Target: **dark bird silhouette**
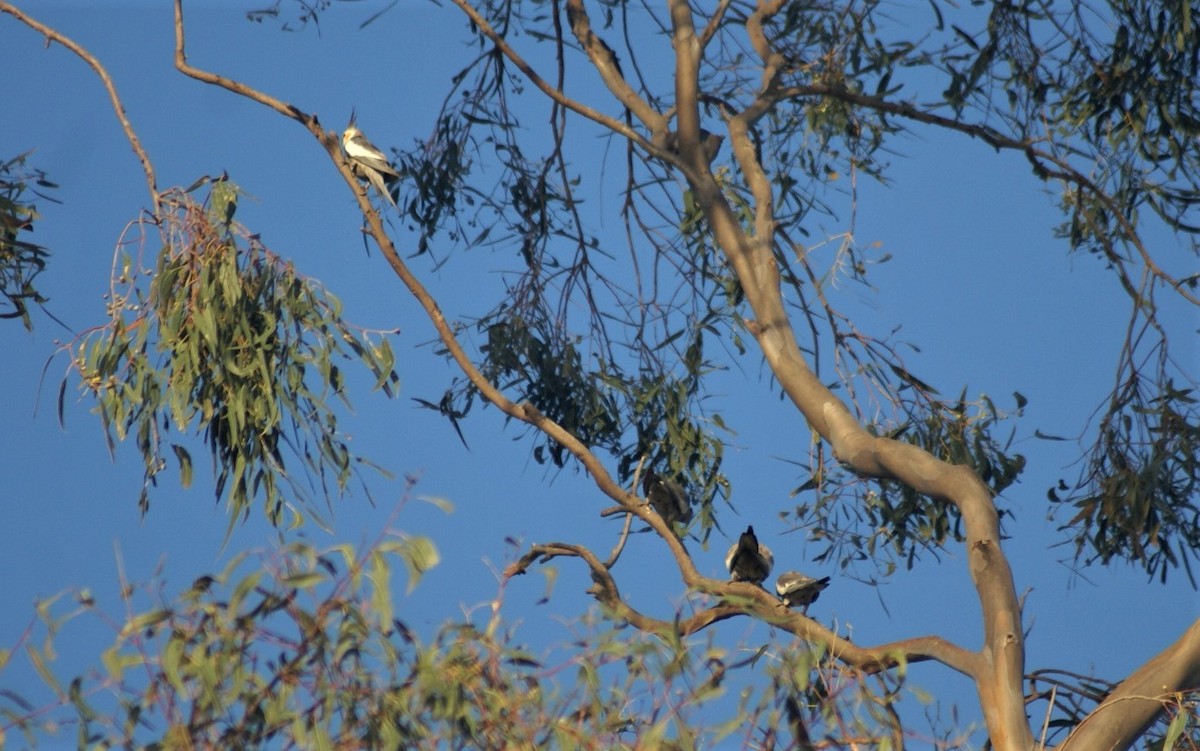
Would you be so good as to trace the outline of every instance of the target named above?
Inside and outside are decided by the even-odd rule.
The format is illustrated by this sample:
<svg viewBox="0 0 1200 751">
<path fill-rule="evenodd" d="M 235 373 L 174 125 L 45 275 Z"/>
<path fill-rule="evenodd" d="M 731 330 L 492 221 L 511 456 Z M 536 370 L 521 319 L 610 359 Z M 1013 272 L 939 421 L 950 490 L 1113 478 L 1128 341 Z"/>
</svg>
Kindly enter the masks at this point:
<svg viewBox="0 0 1200 751">
<path fill-rule="evenodd" d="M 767 546 L 758 542 L 752 526 L 748 526 L 737 542 L 729 550 L 726 557 L 726 566 L 730 572 L 732 581 L 744 581 L 760 585 L 768 576 L 773 566 L 773 554 Z"/>
<path fill-rule="evenodd" d="M 645 496 L 652 507 L 671 527 L 678 523 L 689 524 L 693 517 L 693 509 L 682 487 L 675 481 L 660 476 L 650 467 L 643 476 L 642 485 Z"/>
<path fill-rule="evenodd" d="M 808 606 L 817 600 L 821 592 L 830 585 L 830 577 L 825 577 L 818 579 L 793 571 L 781 573 L 776 582 L 776 592 L 789 607 L 801 607 L 806 611 Z"/>
<path fill-rule="evenodd" d="M 725 137 L 701 128 L 699 134 L 706 161 L 711 164 L 719 154 Z M 679 134 L 675 131 L 669 131 L 662 140 L 655 144 L 675 155 L 680 155 Z"/>
</svg>

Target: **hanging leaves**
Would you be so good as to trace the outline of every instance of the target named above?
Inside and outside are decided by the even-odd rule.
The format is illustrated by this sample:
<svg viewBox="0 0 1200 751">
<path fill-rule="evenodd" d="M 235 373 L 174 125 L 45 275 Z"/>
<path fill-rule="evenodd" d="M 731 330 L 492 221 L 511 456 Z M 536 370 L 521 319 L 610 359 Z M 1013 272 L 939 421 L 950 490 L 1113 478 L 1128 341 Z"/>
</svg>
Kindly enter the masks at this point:
<svg viewBox="0 0 1200 751">
<path fill-rule="evenodd" d="M 1171 568 L 1182 568 L 1194 588 L 1198 582 L 1190 562 L 1200 548 L 1200 505 L 1197 501 L 1200 477 L 1200 422 L 1193 388 L 1179 388 L 1169 380 L 1163 392 L 1154 396 L 1146 391 L 1151 385 L 1142 379 L 1133 379 L 1121 389 L 1121 402 L 1099 427 L 1099 441 L 1085 472 L 1074 485 L 1062 481 L 1046 495 L 1053 505 L 1075 512 L 1061 528 L 1071 531 L 1077 560 L 1108 562 L 1121 557 L 1140 564 L 1151 577 L 1157 576 L 1164 582 Z"/>
<path fill-rule="evenodd" d="M 346 400 L 339 362 L 356 358 L 371 372 L 377 388 L 392 396 L 398 378 L 387 336 L 358 331 L 342 320 L 339 300 L 266 249 L 258 238 L 233 222 L 238 187 L 224 178 L 215 181 L 207 207 L 183 193 L 168 196 L 160 221 L 162 242 L 152 274 L 138 260 L 122 252 L 110 307 L 111 321 L 77 341 L 72 362 L 84 390 L 94 396 L 111 448 L 132 436 L 144 458 L 144 485 L 138 505 L 144 514 L 150 506 L 150 491 L 167 465 L 167 450 L 175 458 L 185 487 L 191 480 L 193 459 L 187 445 L 166 439 L 171 432 L 197 435 L 210 453 L 218 495 L 226 498 L 232 524 L 258 499 L 272 523 L 281 525 L 285 506 L 297 524 L 303 514 L 286 498 L 301 498 L 308 514 L 320 520 L 307 489 L 317 487 L 323 497 L 344 493 L 361 460 L 353 455 L 339 432 L 331 398 Z"/>
<path fill-rule="evenodd" d="M 29 310 L 30 304 L 39 305 L 47 302 L 34 285 L 35 278 L 46 268 L 49 252 L 44 248 L 26 239 L 39 215 L 27 194 L 44 197 L 37 189 L 52 189 L 57 187 L 47 179 L 44 173 L 25 165 L 31 153 L 27 152 L 0 164 L 0 319 L 20 318 L 27 330 L 32 330 L 32 321 Z"/>
</svg>

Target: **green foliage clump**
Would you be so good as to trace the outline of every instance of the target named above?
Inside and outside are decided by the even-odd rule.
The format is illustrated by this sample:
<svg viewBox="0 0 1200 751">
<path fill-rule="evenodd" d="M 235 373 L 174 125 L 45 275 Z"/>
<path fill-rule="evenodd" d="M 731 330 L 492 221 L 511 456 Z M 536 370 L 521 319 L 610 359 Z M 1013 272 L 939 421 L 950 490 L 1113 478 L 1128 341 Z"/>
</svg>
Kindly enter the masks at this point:
<svg viewBox="0 0 1200 751">
<path fill-rule="evenodd" d="M 1144 380 L 1136 377 L 1125 384 L 1118 393 L 1119 405 L 1099 426 L 1100 438 L 1086 471 L 1073 486 L 1062 480 L 1046 494 L 1053 505 L 1075 511 L 1062 529 L 1071 530 L 1077 557 L 1108 563 L 1116 557 L 1139 563 L 1151 575 L 1165 581 L 1170 568 L 1183 568 L 1194 587 L 1197 581 L 1190 562 L 1200 548 L 1200 426 L 1193 389 L 1179 389 L 1169 381 L 1164 392 L 1153 397 L 1146 393 Z"/>
<path fill-rule="evenodd" d="M 13 691 L 0 692 L 0 744 L 19 736 L 32 748 L 73 733 L 79 747 L 351 749 L 621 749 L 695 746 L 702 738 L 773 735 L 786 704 L 795 721 L 820 722 L 829 694 L 853 691 L 856 681 L 839 677 L 826 659 L 798 641 L 786 649 L 735 659 L 714 645 L 631 636 L 606 620 L 598 631 L 572 644 L 567 657 L 551 661 L 518 644 L 501 619 L 499 597 L 484 622 L 446 623 L 426 642 L 405 623 L 405 604 L 392 598 L 392 568 L 402 560 L 411 584 L 439 561 L 431 540 L 390 532 L 364 551 L 342 544 L 323 550 L 298 541 L 266 555 L 239 555 L 217 574 L 201 576 L 174 598 L 164 598 L 162 581 L 137 586 L 122 581 L 123 616 L 106 614 L 88 591 L 77 592 L 67 613 L 59 596 L 38 605 L 44 639 L 28 631 L 22 649 L 54 697 L 44 707 Z M 92 616 L 115 634 L 95 670 L 64 681 L 55 674 L 56 641 L 83 616 Z M 743 689 L 738 708 L 718 723 L 713 712 L 724 695 L 766 660 L 773 683 L 763 694 Z M 13 666 L 13 651 L 0 650 L 0 674 Z M 564 691 L 557 678 L 572 679 Z M 865 728 L 847 717 L 848 727 Z"/>
<path fill-rule="evenodd" d="M 45 248 L 24 238 L 26 234 L 33 231 L 34 221 L 41 218 L 33 203 L 24 195 L 29 192 L 41 195 L 36 188 L 51 189 L 58 187 L 47 179 L 45 173 L 27 166 L 28 152 L 0 164 L 0 319 L 20 318 L 27 330 L 32 330 L 32 321 L 29 311 L 30 304 L 44 304 L 47 300 L 34 287 L 34 280 L 46 267 L 49 253 Z"/>
<path fill-rule="evenodd" d="M 266 249 L 257 238 L 232 221 L 238 194 L 236 186 L 223 179 L 215 181 L 207 208 L 182 193 L 167 201 L 157 220 L 163 241 L 153 273 L 146 273 L 135 258 L 122 251 L 108 310 L 110 321 L 81 338 L 72 361 L 84 390 L 94 396 L 110 447 L 132 434 L 144 459 L 144 484 L 139 503 L 143 513 L 149 509 L 149 491 L 173 454 L 185 486 L 191 483 L 192 457 L 186 445 L 167 439 L 169 429 L 201 436 L 212 457 L 218 497 L 226 495 L 232 525 L 258 497 L 272 523 L 280 524 L 285 506 L 298 524 L 301 515 L 285 498 L 306 498 L 306 490 L 289 468 L 291 454 L 326 495 L 344 492 L 359 462 L 340 435 L 330 397 L 346 400 L 339 360 L 358 359 L 374 375 L 376 388 L 391 394 L 398 379 L 388 338 L 353 329 L 343 319 L 339 300 Z M 305 511 L 319 519 L 314 502 Z M 60 412 L 65 383 L 60 390 Z"/>
</svg>

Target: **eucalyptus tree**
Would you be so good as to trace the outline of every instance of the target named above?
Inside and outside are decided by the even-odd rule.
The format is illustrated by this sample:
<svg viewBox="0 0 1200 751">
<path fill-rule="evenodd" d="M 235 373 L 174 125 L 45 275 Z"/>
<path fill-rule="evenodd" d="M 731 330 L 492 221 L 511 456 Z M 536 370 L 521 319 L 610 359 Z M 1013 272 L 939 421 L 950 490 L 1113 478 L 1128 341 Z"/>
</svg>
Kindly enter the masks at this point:
<svg viewBox="0 0 1200 751">
<path fill-rule="evenodd" d="M 420 113 L 433 135 L 395 153 L 398 210 L 373 200 L 334 134 L 306 106 L 188 63 L 183 8 L 176 0 L 176 63 L 180 73 L 250 99 L 308 129 L 358 200 L 367 233 L 398 281 L 424 309 L 457 376 L 428 405 L 459 427 L 484 402 L 520 426 L 537 463 L 583 469 L 594 483 L 596 511 L 650 527 L 692 610 L 645 613 L 621 595 L 620 543 L 607 557 L 573 541 L 533 545 L 505 572 L 510 577 L 552 558 L 578 559 L 605 616 L 688 655 L 688 638 L 741 616 L 761 620 L 795 639 L 764 671 L 769 685 L 742 718 L 759 744 L 902 747 L 906 727 L 894 707 L 910 663 L 935 662 L 973 681 L 992 749 L 1127 748 L 1146 735 L 1182 742 L 1200 680 L 1200 624 L 1111 686 L 1029 671 L 1019 588 L 1006 554 L 1003 499 L 1026 465 L 1004 439 L 1003 412 L 989 399 L 945 398 L 907 366 L 890 339 L 866 330 L 842 310 L 838 283 L 872 283 L 872 251 L 849 240 L 822 254 L 822 227 L 857 197 L 837 177 L 885 181 L 901 135 L 962 140 L 1027 162 L 1029 191 L 1053 191 L 1064 216 L 1056 231 L 1063 251 L 1099 258 L 1129 308 L 1111 391 L 1099 407 L 1078 477 L 1048 490 L 1080 566 L 1123 558 L 1160 577 L 1189 568 L 1199 548 L 1194 377 L 1180 364 L 1178 336 L 1161 305 L 1197 305 L 1196 275 L 1146 242 L 1146 232 L 1172 230 L 1196 253 L 1200 120 L 1196 96 L 1200 43 L 1190 3 L 1022 3 L 902 5 L 879 1 L 728 0 L 650 3 L 578 0 L 450 0 L 444 10 L 471 42 L 438 112 Z M 239 194 L 226 178 L 214 180 L 202 211 L 186 191 L 159 191 L 147 164 L 152 213 L 168 237 L 154 273 L 130 277 L 112 324 L 80 344 L 73 361 L 114 439 L 134 435 L 146 460 L 145 507 L 169 458 L 190 473 L 187 447 L 164 444 L 158 426 L 168 419 L 205 437 L 232 522 L 260 501 L 273 520 L 314 512 L 289 468 L 298 465 L 344 488 L 357 466 L 324 403 L 342 386 L 335 358 L 345 351 L 363 360 L 383 389 L 396 380 L 388 338 L 349 327 L 336 304 L 231 221 Z M 709 409 L 713 374 L 730 362 L 761 363 L 791 410 L 772 416 L 791 428 L 806 460 L 802 505 L 758 511 L 794 515 L 830 561 L 925 564 L 931 551 L 960 549 L 977 593 L 979 640 L 973 649 L 934 634 L 865 646 L 795 610 L 755 583 L 704 576 L 693 558 L 722 520 L 738 482 L 722 470 L 729 429 L 749 417 Z M 468 323 L 448 317 L 420 278 L 423 259 L 486 249 L 512 264 L 492 308 Z M 704 729 L 666 718 L 643 723 L 594 698 L 533 709 L 530 723 L 565 722 L 613 742 L 694 744 Z M 339 4 L 279 2 L 251 18 L 312 25 Z M 704 677 L 689 699 L 708 701 L 728 666 L 715 660 L 685 668 Z M 366 713 L 392 742 L 408 733 L 376 706 Z M 461 717 L 451 725 L 479 744 L 496 739 Z M 591 167 L 597 137 L 604 139 L 603 169 Z M 403 551 L 417 573 L 430 555 Z M 1046 729 L 1028 707 L 1048 702 Z M 669 487 L 672 512 L 654 494 Z M 373 22 L 406 12 L 396 4 Z M 476 655 L 493 666 L 496 650 Z"/>
</svg>

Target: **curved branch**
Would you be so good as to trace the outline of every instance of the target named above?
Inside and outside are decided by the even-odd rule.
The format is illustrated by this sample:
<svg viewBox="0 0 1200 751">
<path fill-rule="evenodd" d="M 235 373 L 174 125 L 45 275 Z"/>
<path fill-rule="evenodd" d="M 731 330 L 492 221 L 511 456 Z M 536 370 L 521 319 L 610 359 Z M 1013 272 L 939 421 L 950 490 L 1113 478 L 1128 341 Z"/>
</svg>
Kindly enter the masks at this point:
<svg viewBox="0 0 1200 751">
<path fill-rule="evenodd" d="M 808 423 L 831 445 L 835 456 L 863 476 L 895 479 L 932 498 L 954 504 L 964 520 L 970 573 L 977 589 L 983 617 L 985 647 L 977 660 L 956 654 L 953 661 L 975 678 L 993 744 L 1003 750 L 1028 749 L 1033 738 L 1025 716 L 1023 686 L 1024 650 L 1019 607 L 1011 569 L 1000 545 L 999 518 L 988 488 L 971 469 L 942 461 L 922 449 L 895 440 L 873 436 L 861 426 L 847 406 L 816 376 L 805 360 L 782 299 L 780 271 L 773 246 L 774 231 L 764 232 L 770 207 L 756 207 L 756 236 L 749 237 L 711 175 L 686 173 L 717 241 L 738 277 L 756 319 L 745 323 L 755 336 L 776 379 Z M 690 13 L 684 0 L 671 0 L 672 20 L 676 30 L 677 77 L 695 70 L 694 36 L 689 37 Z M 729 123 L 747 126 L 754 112 L 743 112 Z M 687 109 L 680 100 L 680 131 L 687 127 Z M 852 652 L 860 662 L 870 665 L 878 656 Z M 689 88 L 676 80 L 677 93 L 684 94 Z M 757 200 L 772 203 L 768 195 Z"/>
<path fill-rule="evenodd" d="M 581 0 L 566 0 L 567 15 L 572 32 L 607 87 L 618 101 L 632 112 L 651 133 L 666 129 L 666 118 L 654 109 L 634 91 L 625 79 L 611 47 L 592 31 L 589 17 Z"/>
<path fill-rule="evenodd" d="M 7 2 L 0 2 L 0 12 L 7 13 L 45 36 L 50 40 L 57 42 L 78 56 L 96 72 L 109 96 L 113 109 L 134 152 L 142 165 L 155 214 L 157 214 L 160 202 L 155 173 L 151 162 L 127 116 L 123 103 L 109 74 L 102 64 L 84 48 L 66 36 L 28 16 Z"/>
<path fill-rule="evenodd" d="M 739 616 L 752 616 L 806 641 L 823 646 L 830 657 L 843 664 L 870 674 L 908 664 L 935 660 L 976 680 L 983 672 L 983 659 L 980 654 L 966 650 L 940 637 L 930 636 L 917 637 L 870 647 L 860 646 L 837 634 L 803 614 L 793 610 L 758 586 L 743 582 L 730 582 L 701 577 L 693 588 L 697 591 L 715 597 L 719 604 L 701 610 L 687 617 L 665 620 L 646 615 L 624 600 L 608 565 L 584 546 L 557 542 L 532 545 L 530 550 L 504 570 L 504 579 L 524 574 L 535 561 L 546 562 L 556 557 L 577 557 L 588 566 L 593 582 L 588 591 L 618 619 L 644 632 L 667 637 L 681 638 L 694 634 L 715 623 Z"/>
<path fill-rule="evenodd" d="M 326 136 L 334 145 L 334 152 L 338 151 L 335 140 L 322 130 L 315 115 L 308 115 L 294 106 L 239 82 L 192 66 L 188 63 L 185 50 L 185 41 L 182 0 L 175 0 L 174 8 L 175 38 L 176 43 L 174 60 L 177 70 L 187 76 L 225 89 L 268 107 L 285 116 L 306 125 L 310 131 L 321 140 Z"/>
<path fill-rule="evenodd" d="M 900 665 L 935 660 L 977 681 L 985 673 L 986 666 L 982 654 L 965 649 L 937 636 L 915 637 L 875 646 L 861 646 L 839 635 L 802 613 L 791 609 L 760 587 L 743 582 L 727 582 L 705 578 L 698 590 L 725 600 L 732 600 L 749 614 L 806 641 L 822 645 L 832 657 L 842 663 L 868 673 L 877 673 Z"/>
<path fill-rule="evenodd" d="M 1163 713 L 1165 701 L 1178 694 L 1200 688 L 1200 619 L 1197 619 L 1175 642 L 1132 673 L 1095 708 L 1058 747 L 1058 751 L 1131 748 L 1144 731 Z"/>
<path fill-rule="evenodd" d="M 633 608 L 621 597 L 619 589 L 607 565 L 585 546 L 554 542 L 530 546 L 531 550 L 506 568 L 504 572 L 505 579 L 524 574 L 534 561 L 546 562 L 556 557 L 574 557 L 582 559 L 590 570 L 594 585 L 587 590 L 599 602 L 610 610 L 615 618 L 626 622 L 643 632 L 666 636 L 674 634 L 678 637 L 691 635 L 714 623 L 747 613 L 742 607 L 726 604 L 705 609 L 688 617 L 670 621 L 650 617 Z"/>
<path fill-rule="evenodd" d="M 604 563 L 605 569 L 610 569 L 615 565 L 624 549 L 626 543 L 628 539 L 631 528 L 634 515 L 622 509 L 625 514 L 625 518 L 620 536 L 617 543 L 611 552 L 608 559 Z"/>
</svg>

